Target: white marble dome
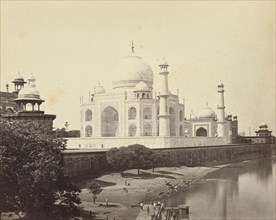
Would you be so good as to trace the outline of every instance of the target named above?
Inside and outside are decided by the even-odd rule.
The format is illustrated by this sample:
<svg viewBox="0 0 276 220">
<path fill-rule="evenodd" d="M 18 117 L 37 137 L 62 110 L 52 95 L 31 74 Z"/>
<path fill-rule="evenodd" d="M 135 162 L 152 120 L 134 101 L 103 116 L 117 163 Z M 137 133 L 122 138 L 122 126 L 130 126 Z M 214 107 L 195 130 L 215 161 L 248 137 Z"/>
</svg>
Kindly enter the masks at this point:
<svg viewBox="0 0 276 220">
<path fill-rule="evenodd" d="M 114 72 L 114 76 L 118 77 L 118 79 L 113 82 L 113 88 L 127 86 L 131 86 L 135 87 L 135 85 L 141 81 L 143 81 L 152 87 L 154 79 L 154 77 L 153 72 L 151 68 L 141 57 L 137 56 L 133 53 L 132 54 L 126 57 L 119 61 L 118 65 L 115 67 Z"/>
<path fill-rule="evenodd" d="M 25 87 L 19 91 L 18 95 L 18 99 L 40 99 L 40 96 L 39 91 L 32 87 Z"/>
<path fill-rule="evenodd" d="M 95 94 L 101 94 L 106 93 L 106 91 L 103 86 L 99 85 L 100 86 L 96 86 L 94 89 Z"/>
<path fill-rule="evenodd" d="M 151 91 L 151 88 L 143 81 L 142 81 L 138 83 L 137 84 L 135 87 L 134 91 Z"/>
<path fill-rule="evenodd" d="M 36 89 L 35 80 L 36 79 L 33 78 L 29 79 L 29 84 L 19 91 L 18 96 L 19 97 L 15 100 L 41 100 L 39 91 Z"/>
<path fill-rule="evenodd" d="M 194 110 L 191 110 L 190 117 L 190 119 L 196 119 L 197 118 L 193 111 Z"/>
<path fill-rule="evenodd" d="M 207 105 L 206 106 L 200 109 L 199 114 L 199 118 L 206 118 L 215 117 L 216 115 L 213 109 L 211 108 Z"/>
</svg>

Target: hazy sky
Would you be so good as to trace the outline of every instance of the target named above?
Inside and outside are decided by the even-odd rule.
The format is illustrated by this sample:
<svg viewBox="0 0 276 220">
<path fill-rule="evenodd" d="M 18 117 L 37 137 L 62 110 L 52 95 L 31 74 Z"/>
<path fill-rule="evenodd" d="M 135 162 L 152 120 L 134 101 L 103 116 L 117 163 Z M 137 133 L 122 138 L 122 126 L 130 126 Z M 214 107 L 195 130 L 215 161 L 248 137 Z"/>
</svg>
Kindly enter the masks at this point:
<svg viewBox="0 0 276 220">
<path fill-rule="evenodd" d="M 158 92 L 159 71 L 158 67 L 164 56 L 170 66 L 169 85 L 171 92 L 175 93 L 178 87 L 181 100 L 185 96 L 186 104 L 186 117 L 189 118 L 189 114 L 192 108 L 196 115 L 206 102 L 216 111 L 218 100 L 217 85 L 220 80 L 225 84 L 225 97 L 226 113 L 238 116 L 239 124 L 239 130 L 248 133 L 250 126 L 252 135 L 261 122 L 266 122 L 275 135 L 275 1 L 215 1 L 137 2 L 55 1 L 1 1 L 1 91 L 5 91 L 5 84 L 14 79 L 19 70 L 26 80 L 32 72 L 37 79 L 37 83 L 41 96 L 45 101 L 41 108 L 47 112 L 58 115 L 54 123 L 54 127 L 62 127 L 67 120 L 70 124 L 69 129 L 80 129 L 80 109 L 79 104 L 80 96 L 84 94 L 84 100 L 88 99 L 88 94 L 99 81 L 110 92 L 112 81 L 120 77 L 112 75 L 113 68 L 121 58 L 129 54 L 132 40 L 135 44 L 135 50 L 152 67 L 155 77 L 155 87 Z"/>
</svg>

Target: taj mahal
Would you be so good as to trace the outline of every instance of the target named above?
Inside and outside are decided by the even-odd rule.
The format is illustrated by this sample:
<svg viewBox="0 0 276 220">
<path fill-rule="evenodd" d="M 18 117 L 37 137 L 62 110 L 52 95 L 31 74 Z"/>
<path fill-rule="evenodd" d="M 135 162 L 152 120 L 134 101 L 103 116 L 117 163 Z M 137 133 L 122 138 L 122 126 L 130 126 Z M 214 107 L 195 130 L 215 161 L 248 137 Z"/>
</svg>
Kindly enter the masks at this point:
<svg viewBox="0 0 276 220">
<path fill-rule="evenodd" d="M 139 56 L 135 53 L 133 44 L 132 43 L 131 52 L 128 56 L 121 59 L 114 70 L 114 74 L 123 76 L 112 82 L 113 89 L 111 92 L 107 92 L 102 85 L 95 86 L 93 92 L 89 97 L 89 101 L 85 102 L 81 98 L 80 107 L 81 121 L 80 138 L 68 138 L 67 148 L 107 148 L 125 146 L 132 144 L 142 144 L 151 148 L 178 147 L 185 147 L 215 145 L 228 144 L 235 143 L 238 132 L 238 125 L 237 116 L 225 115 L 224 92 L 224 86 L 221 82 L 217 87 L 218 104 L 216 112 L 207 105 L 200 110 L 200 114 L 196 117 L 192 112 L 186 119 L 184 103 L 180 103 L 179 96 L 170 92 L 169 87 L 169 65 L 165 60 L 159 65 L 160 69 L 159 76 L 162 83 L 158 95 L 153 94 L 153 89 L 154 75 L 151 67 Z"/>
</svg>

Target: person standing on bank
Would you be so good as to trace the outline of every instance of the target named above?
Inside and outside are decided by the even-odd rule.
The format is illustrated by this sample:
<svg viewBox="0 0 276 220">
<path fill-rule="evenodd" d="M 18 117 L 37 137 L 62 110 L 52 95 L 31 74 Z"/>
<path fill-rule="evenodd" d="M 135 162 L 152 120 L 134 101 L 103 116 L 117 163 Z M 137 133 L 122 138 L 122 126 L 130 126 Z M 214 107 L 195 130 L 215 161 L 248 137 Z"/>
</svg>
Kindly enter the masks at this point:
<svg viewBox="0 0 276 220">
<path fill-rule="evenodd" d="M 141 201 L 140 206 L 141 210 L 143 210 L 144 203 L 142 202 Z"/>
</svg>

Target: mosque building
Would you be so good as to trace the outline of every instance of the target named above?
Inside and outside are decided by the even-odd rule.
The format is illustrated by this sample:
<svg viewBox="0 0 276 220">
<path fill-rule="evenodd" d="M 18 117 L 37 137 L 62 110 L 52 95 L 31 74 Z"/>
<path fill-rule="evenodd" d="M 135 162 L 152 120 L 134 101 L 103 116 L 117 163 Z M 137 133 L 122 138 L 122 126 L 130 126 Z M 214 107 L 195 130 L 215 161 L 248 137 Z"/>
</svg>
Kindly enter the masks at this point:
<svg viewBox="0 0 276 220">
<path fill-rule="evenodd" d="M 154 75 L 151 67 L 139 56 L 134 51 L 133 44 L 130 55 L 121 59 L 114 71 L 114 74 L 122 77 L 112 83 L 113 87 L 113 92 L 106 92 L 103 86 L 99 85 L 94 88 L 94 92 L 90 96 L 89 101 L 85 102 L 81 99 L 80 107 L 81 117 L 81 137 L 73 139 L 69 138 L 67 148 L 107 148 L 125 146 L 132 144 L 142 144 L 151 148 L 174 147 L 202 146 L 234 143 L 238 133 L 238 125 L 237 116 L 225 115 L 224 94 L 224 86 L 221 82 L 218 86 L 218 95 L 219 101 L 217 109 L 217 114 L 207 105 L 201 109 L 200 113 L 197 117 L 191 113 L 189 118 L 185 118 L 185 108 L 184 104 L 179 102 L 179 98 L 177 94 L 172 94 L 169 89 L 169 66 L 165 60 L 159 65 L 160 69 L 159 76 L 161 80 L 161 88 L 157 97 L 153 92 Z"/>
<path fill-rule="evenodd" d="M 275 138 L 272 134 L 272 131 L 268 130 L 268 125 L 266 123 L 262 122 L 259 126 L 259 130 L 255 131 L 256 135 L 254 136 L 238 136 L 238 138 L 237 138 L 239 143 L 275 143 Z"/>
</svg>

